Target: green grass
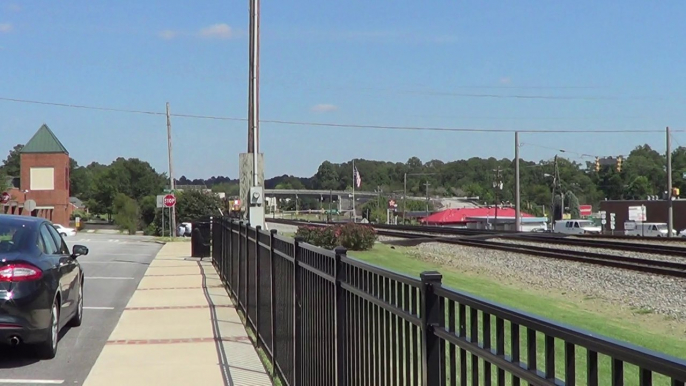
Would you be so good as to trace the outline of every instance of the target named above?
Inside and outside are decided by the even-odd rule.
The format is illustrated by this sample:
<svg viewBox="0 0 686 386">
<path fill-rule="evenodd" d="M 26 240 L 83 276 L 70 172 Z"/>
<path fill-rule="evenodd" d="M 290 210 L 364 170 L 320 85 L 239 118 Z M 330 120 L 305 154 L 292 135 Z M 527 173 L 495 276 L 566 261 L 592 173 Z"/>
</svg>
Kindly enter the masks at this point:
<svg viewBox="0 0 686 386">
<path fill-rule="evenodd" d="M 480 297 L 533 314 L 677 357 L 686 358 L 686 327 L 683 322 L 674 327 L 675 321 L 652 313 L 649 309 L 622 310 L 618 307 L 591 297 L 575 296 L 548 291 L 537 291 L 516 283 L 506 284 L 496 278 L 464 272 L 458 269 L 420 260 L 412 248 L 377 244 L 371 251 L 349 252 L 350 255 L 370 263 L 415 276 L 423 271 L 434 270 L 443 273 L 443 285 L 474 294 Z M 586 384 L 586 351 L 578 347 L 575 353 L 576 361 L 576 376 L 578 384 Z M 555 339 L 556 374 L 558 378 L 564 378 L 564 346 L 562 341 Z M 610 362 L 609 358 L 599 354 L 600 384 L 609 384 Z M 634 366 L 625 364 L 625 385 L 637 384 L 639 370 Z M 540 370 L 544 369 L 544 337 L 540 332 L 537 336 L 538 353 L 537 358 L 537 366 Z M 526 330 L 522 326 L 520 334 L 521 359 L 526 362 Z M 510 353 L 510 324 L 506 321 L 506 353 Z M 495 347 L 495 320 L 491 317 L 491 344 Z M 483 339 L 482 320 L 483 314 L 479 312 L 479 342 Z M 668 384 L 666 378 L 654 375 L 654 384 Z M 470 326 L 470 315 L 467 311 L 467 326 Z M 481 380 L 483 380 L 483 362 L 481 362 Z M 470 357 L 467 366 L 471 367 Z M 495 368 L 492 372 L 495 378 Z"/>
</svg>

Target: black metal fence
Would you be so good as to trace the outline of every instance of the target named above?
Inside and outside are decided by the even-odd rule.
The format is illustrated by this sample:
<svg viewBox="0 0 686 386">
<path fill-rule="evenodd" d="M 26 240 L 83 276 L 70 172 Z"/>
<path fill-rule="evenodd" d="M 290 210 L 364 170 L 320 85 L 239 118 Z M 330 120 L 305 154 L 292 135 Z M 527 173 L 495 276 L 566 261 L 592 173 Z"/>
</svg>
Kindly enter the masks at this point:
<svg viewBox="0 0 686 386">
<path fill-rule="evenodd" d="M 647 350 L 521 312 L 442 286 L 440 272 L 425 272 L 415 278 L 374 266 L 347 256 L 344 248 L 329 251 L 241 223 L 225 219 L 215 219 L 213 225 L 213 261 L 237 307 L 244 314 L 247 325 L 255 334 L 258 346 L 273 364 L 274 374 L 283 384 L 303 386 L 392 385 L 600 385 L 660 385 L 683 386 L 686 379 L 686 361 Z"/>
</svg>

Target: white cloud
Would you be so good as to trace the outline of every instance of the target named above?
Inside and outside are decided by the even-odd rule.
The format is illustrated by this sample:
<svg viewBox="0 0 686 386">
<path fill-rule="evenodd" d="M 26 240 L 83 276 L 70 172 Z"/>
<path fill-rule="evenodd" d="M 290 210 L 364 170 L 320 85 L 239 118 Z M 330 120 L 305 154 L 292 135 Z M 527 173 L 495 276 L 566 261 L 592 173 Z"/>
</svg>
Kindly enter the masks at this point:
<svg viewBox="0 0 686 386">
<path fill-rule="evenodd" d="M 236 36 L 235 32 L 229 25 L 221 23 L 223 24 L 215 24 L 204 28 L 200 30 L 199 34 L 203 37 L 210 38 L 229 39 Z"/>
<path fill-rule="evenodd" d="M 12 24 L 8 23 L 0 23 L 0 33 L 5 33 L 9 32 L 13 30 L 13 28 Z"/>
<path fill-rule="evenodd" d="M 338 110 L 338 107 L 332 104 L 317 104 L 311 108 L 312 111 L 317 112 L 329 112 Z"/>
<path fill-rule="evenodd" d="M 163 39 L 168 40 L 172 39 L 178 35 L 179 34 L 175 31 L 171 30 L 163 30 L 158 33 L 158 36 Z"/>
</svg>

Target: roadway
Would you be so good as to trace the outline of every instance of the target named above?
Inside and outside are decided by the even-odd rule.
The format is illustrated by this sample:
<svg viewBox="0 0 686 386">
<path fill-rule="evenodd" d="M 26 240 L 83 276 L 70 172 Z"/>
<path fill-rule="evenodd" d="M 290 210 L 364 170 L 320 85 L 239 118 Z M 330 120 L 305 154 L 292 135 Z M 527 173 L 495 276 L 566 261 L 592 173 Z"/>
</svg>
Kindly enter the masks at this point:
<svg viewBox="0 0 686 386">
<path fill-rule="evenodd" d="M 90 250 L 89 255 L 78 257 L 85 274 L 84 303 L 84 318 L 82 326 L 63 330 L 59 343 L 57 356 L 51 360 L 37 360 L 27 348 L 12 349 L 4 347 L 0 349 L 0 385 L 78 385 L 84 382 L 150 263 L 161 247 L 150 238 L 141 236 L 107 235 L 83 233 L 65 239 L 70 248 L 75 244 L 86 245 Z"/>
</svg>

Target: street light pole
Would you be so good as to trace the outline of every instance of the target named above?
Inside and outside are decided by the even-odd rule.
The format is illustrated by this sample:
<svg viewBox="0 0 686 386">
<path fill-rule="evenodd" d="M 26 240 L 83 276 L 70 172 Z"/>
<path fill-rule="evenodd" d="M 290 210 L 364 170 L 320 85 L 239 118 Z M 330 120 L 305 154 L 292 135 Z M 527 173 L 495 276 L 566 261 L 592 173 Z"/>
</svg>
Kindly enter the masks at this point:
<svg viewBox="0 0 686 386">
<path fill-rule="evenodd" d="M 407 173 L 404 173 L 404 180 L 403 199 L 403 225 L 405 224 L 406 216 L 406 205 L 407 185 Z"/>
</svg>

